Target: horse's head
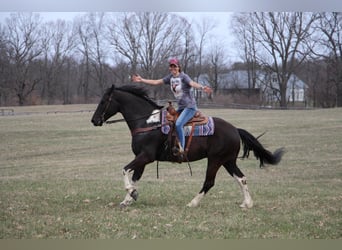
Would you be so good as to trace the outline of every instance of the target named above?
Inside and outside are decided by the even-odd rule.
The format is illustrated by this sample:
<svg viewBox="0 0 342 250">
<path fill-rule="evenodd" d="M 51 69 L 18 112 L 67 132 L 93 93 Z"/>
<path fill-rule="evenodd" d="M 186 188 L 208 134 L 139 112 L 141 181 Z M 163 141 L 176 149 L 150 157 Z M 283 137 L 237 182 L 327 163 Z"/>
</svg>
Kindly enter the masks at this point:
<svg viewBox="0 0 342 250">
<path fill-rule="evenodd" d="M 115 87 L 113 84 L 112 87 L 107 89 L 98 105 L 96 110 L 91 120 L 91 121 L 94 125 L 95 126 L 102 126 L 104 122 L 114 115 L 119 111 L 119 105 L 115 99 L 114 97 Z"/>
</svg>

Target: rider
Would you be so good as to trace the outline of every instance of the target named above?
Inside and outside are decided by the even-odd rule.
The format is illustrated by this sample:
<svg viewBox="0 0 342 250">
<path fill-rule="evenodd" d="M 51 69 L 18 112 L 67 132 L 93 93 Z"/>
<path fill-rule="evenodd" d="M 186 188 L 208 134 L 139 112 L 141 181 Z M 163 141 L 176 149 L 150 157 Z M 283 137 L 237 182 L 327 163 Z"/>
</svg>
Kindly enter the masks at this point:
<svg viewBox="0 0 342 250">
<path fill-rule="evenodd" d="M 182 157 L 184 155 L 185 137 L 183 128 L 186 123 L 194 116 L 197 110 L 197 106 L 195 98 L 191 94 L 191 88 L 202 89 L 207 93 L 211 93 L 212 91 L 210 87 L 202 85 L 192 80 L 188 75 L 181 71 L 181 67 L 179 62 L 177 58 L 173 58 L 169 60 L 169 66 L 170 74 L 161 79 L 154 80 L 152 79 L 145 79 L 138 75 L 132 75 L 132 82 L 140 82 L 151 85 L 169 84 L 174 95 L 177 100 L 178 106 L 178 110 L 177 110 L 180 114 L 177 120 L 175 125 L 178 138 L 180 142 L 179 149 L 179 153 Z"/>
</svg>

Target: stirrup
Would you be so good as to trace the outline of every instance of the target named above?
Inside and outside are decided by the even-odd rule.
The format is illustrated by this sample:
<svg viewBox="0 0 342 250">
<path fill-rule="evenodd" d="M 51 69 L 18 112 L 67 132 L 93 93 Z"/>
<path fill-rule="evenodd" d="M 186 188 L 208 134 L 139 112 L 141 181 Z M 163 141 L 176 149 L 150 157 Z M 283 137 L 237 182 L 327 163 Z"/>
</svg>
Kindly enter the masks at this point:
<svg viewBox="0 0 342 250">
<path fill-rule="evenodd" d="M 174 156 L 178 156 L 182 155 L 185 156 L 185 152 L 180 143 L 178 141 L 178 146 L 175 145 L 172 149 L 172 152 Z"/>
<path fill-rule="evenodd" d="M 172 152 L 174 156 L 186 155 L 185 154 L 185 152 L 176 146 L 175 145 L 172 149 Z"/>
<path fill-rule="evenodd" d="M 172 149 L 172 153 L 174 157 L 175 156 L 177 158 L 177 162 L 180 163 L 187 161 L 188 161 L 187 158 L 185 151 L 183 151 L 179 148 L 176 146 L 175 145 Z"/>
<path fill-rule="evenodd" d="M 178 149 L 176 146 L 172 148 L 173 155 L 177 157 L 177 161 L 178 163 L 187 162 L 190 173 L 190 176 L 192 176 L 192 171 L 189 160 L 187 156 L 187 153 L 185 151 L 181 151 L 179 147 Z"/>
</svg>

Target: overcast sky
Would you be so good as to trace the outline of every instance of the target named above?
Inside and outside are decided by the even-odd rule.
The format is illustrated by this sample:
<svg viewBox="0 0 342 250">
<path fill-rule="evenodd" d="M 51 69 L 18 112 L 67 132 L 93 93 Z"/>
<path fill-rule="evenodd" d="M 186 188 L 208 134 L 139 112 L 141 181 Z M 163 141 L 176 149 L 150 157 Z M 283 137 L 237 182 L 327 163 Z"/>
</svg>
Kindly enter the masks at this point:
<svg viewBox="0 0 342 250">
<path fill-rule="evenodd" d="M 232 12 L 173 12 L 186 18 L 190 22 L 195 22 L 199 23 L 205 18 L 211 20 L 215 23 L 216 27 L 211 31 L 212 35 L 210 38 L 223 43 L 226 48 L 227 48 L 230 60 L 238 60 L 237 52 L 234 48 L 233 40 L 233 36 L 230 30 L 230 21 Z M 47 21 L 51 20 L 53 21 L 59 19 L 68 20 L 72 21 L 77 15 L 82 15 L 87 12 L 37 12 Z M 0 22 L 4 22 L 11 12 L 0 12 Z"/>
<path fill-rule="evenodd" d="M 308 11 L 312 12 L 331 11 L 342 11 L 342 0 L 325 0 L 321 1 L 309 0 L 236 0 L 174 0 L 170 1 L 154 0 L 72 0 L 60 0 L 56 1 L 40 0 L 0 0 L 0 23 L 9 12 L 23 11 L 48 12 L 43 16 L 48 16 L 52 19 L 56 19 L 60 18 L 72 20 L 76 13 L 101 11 L 99 12 L 126 11 L 152 11 L 177 12 L 178 14 L 187 16 L 191 20 L 199 20 L 204 16 L 210 16 L 217 21 L 217 28 L 213 30 L 215 39 L 219 41 L 223 41 L 228 49 L 229 57 L 237 59 L 236 50 L 234 49 L 233 38 L 230 28 L 230 13 L 235 12 L 268 11 Z"/>
<path fill-rule="evenodd" d="M 342 1 L 340 0 L 290 0 L 203 0 L 174 0 L 170 1 L 152 0 L 79 0 L 60 0 L 56 1 L 40 0 L 0 0 L 0 11 L 174 11 L 248 11 L 332 11 L 342 11 Z"/>
</svg>

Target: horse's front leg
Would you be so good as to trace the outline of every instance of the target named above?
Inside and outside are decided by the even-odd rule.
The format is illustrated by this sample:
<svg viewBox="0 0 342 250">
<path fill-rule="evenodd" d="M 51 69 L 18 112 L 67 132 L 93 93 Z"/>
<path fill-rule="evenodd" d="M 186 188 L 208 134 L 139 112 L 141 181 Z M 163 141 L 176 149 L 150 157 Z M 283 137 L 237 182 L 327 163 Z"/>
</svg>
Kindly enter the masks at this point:
<svg viewBox="0 0 342 250">
<path fill-rule="evenodd" d="M 124 207 L 129 205 L 134 201 L 132 200 L 137 200 L 138 194 L 136 187 L 135 182 L 131 181 L 130 178 L 129 174 L 130 174 L 129 170 L 125 170 L 125 167 L 123 170 L 123 177 L 125 188 L 127 192 L 127 193 L 124 199 L 120 204 L 121 207 Z"/>
<path fill-rule="evenodd" d="M 146 164 L 150 163 L 151 161 L 144 155 L 146 154 L 139 154 L 133 161 L 123 168 L 123 177 L 125 189 L 127 193 L 124 199 L 120 204 L 121 208 L 129 205 L 133 202 L 134 199 L 136 201 L 138 197 L 138 194 L 136 186 L 137 181 L 140 179 L 143 173 Z M 132 171 L 133 171 L 133 173 L 132 177 L 130 176 Z"/>
</svg>

